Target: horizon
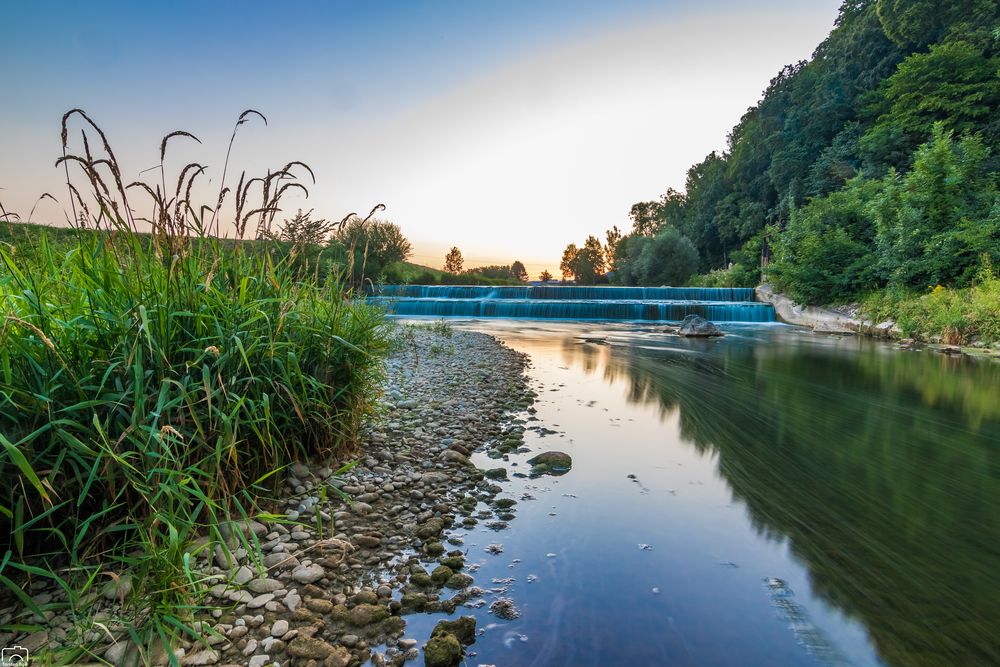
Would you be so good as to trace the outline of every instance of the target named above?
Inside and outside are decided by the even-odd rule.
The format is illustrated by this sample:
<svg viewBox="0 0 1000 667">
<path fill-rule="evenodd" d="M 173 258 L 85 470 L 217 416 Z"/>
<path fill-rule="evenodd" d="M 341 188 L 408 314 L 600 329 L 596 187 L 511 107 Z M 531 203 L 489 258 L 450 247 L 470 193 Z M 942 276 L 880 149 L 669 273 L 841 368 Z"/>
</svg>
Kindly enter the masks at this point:
<svg viewBox="0 0 1000 667">
<path fill-rule="evenodd" d="M 310 165 L 318 178 L 309 198 L 288 197 L 280 219 L 303 207 L 331 220 L 385 203 L 383 217 L 398 224 L 414 246 L 411 262 L 439 269 L 450 246 L 460 247 L 467 267 L 522 261 L 533 280 L 544 269 L 557 276 L 562 249 L 616 225 L 627 233 L 631 204 L 656 198 L 669 187 L 683 190 L 686 169 L 711 152 L 725 149 L 727 134 L 785 64 L 808 58 L 833 26 L 840 2 L 726 3 L 724 11 L 685 0 L 665 3 L 634 0 L 622 3 L 585 2 L 567 12 L 556 2 L 509 5 L 444 3 L 371 7 L 349 2 L 307 7 L 306 12 L 275 14 L 258 2 L 247 6 L 228 3 L 197 9 L 199 21 L 181 23 L 199 49 L 173 50 L 169 40 L 147 40 L 148 25 L 175 26 L 195 5 L 180 10 L 115 3 L 102 13 L 61 1 L 12 9 L 12 45 L 0 67 L 12 99 L 2 112 L 0 190 L 5 208 L 26 215 L 43 191 L 64 201 L 65 180 L 52 165 L 59 153 L 59 117 L 70 108 L 82 107 L 108 134 L 130 179 L 157 162 L 158 139 L 174 129 L 192 131 L 204 143 L 172 142 L 167 164 L 204 161 L 216 179 L 233 122 L 244 108 L 259 109 L 269 123 L 241 127 L 230 167 L 256 173 L 298 159 Z M 41 201 L 32 222 L 63 225 L 62 206 Z M 253 61 L 262 43 L 275 45 L 262 61 Z"/>
</svg>

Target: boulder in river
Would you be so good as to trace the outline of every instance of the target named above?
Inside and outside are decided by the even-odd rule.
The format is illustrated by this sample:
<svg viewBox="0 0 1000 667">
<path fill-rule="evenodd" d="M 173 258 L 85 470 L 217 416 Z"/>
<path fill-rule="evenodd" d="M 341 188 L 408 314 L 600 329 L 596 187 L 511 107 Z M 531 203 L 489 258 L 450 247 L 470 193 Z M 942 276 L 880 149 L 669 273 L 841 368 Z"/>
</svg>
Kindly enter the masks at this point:
<svg viewBox="0 0 1000 667">
<path fill-rule="evenodd" d="M 564 474 L 570 470 L 572 466 L 572 460 L 569 454 L 558 451 L 546 451 L 526 461 L 533 466 L 531 471 L 533 475 L 545 474 L 560 475 Z"/>
<path fill-rule="evenodd" d="M 716 325 L 702 317 L 695 315 L 688 315 L 681 323 L 677 332 L 679 336 L 690 337 L 714 337 L 723 335 Z"/>
</svg>

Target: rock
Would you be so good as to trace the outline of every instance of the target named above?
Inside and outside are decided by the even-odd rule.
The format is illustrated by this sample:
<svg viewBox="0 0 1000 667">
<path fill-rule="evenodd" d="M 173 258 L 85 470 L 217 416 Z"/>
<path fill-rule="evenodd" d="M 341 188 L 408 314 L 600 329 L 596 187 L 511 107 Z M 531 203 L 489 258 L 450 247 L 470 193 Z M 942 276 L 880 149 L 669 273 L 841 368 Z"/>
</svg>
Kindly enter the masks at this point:
<svg viewBox="0 0 1000 667">
<path fill-rule="evenodd" d="M 130 594 L 132 587 L 132 581 L 131 576 L 126 574 L 120 577 L 116 580 L 109 581 L 102 587 L 102 594 L 105 599 L 112 601 L 117 601 L 124 600 Z"/>
<path fill-rule="evenodd" d="M 325 575 L 325 571 L 322 566 L 314 563 L 307 566 L 300 566 L 294 569 L 291 574 L 291 578 L 295 581 L 301 584 L 310 584 L 316 582 Z"/>
<path fill-rule="evenodd" d="M 253 571 L 248 566 L 241 566 L 237 571 L 233 581 L 238 585 L 244 585 L 251 581 L 254 577 Z"/>
<path fill-rule="evenodd" d="M 283 553 L 271 553 L 264 557 L 264 566 L 269 570 L 273 569 L 277 571 L 289 570 L 298 567 L 300 564 L 296 557 Z"/>
<path fill-rule="evenodd" d="M 461 573 L 455 573 L 447 579 L 444 585 L 448 588 L 458 590 L 463 589 L 471 585 L 474 581 L 473 577 L 467 574 Z"/>
<path fill-rule="evenodd" d="M 307 598 L 304 605 L 310 610 L 320 614 L 328 614 L 334 609 L 334 603 L 328 600 L 316 598 Z"/>
<path fill-rule="evenodd" d="M 295 591 L 289 593 L 283 598 L 282 603 L 287 607 L 290 612 L 295 612 L 298 607 L 301 603 L 302 599 Z"/>
<path fill-rule="evenodd" d="M 284 584 L 277 580 L 273 579 L 253 579 L 248 582 L 247 587 L 248 590 L 256 594 L 271 593 L 284 587 Z"/>
<path fill-rule="evenodd" d="M 469 462 L 469 458 L 456 451 L 451 449 L 446 449 L 439 455 L 439 459 L 447 463 L 467 464 Z"/>
<path fill-rule="evenodd" d="M 264 654 L 265 655 L 256 655 L 251 657 L 248 662 L 248 667 L 263 667 L 269 663 L 270 659 L 268 655 Z"/>
<path fill-rule="evenodd" d="M 431 634 L 432 637 L 442 634 L 450 634 L 454 636 L 464 645 L 470 645 L 476 642 L 476 619 L 471 616 L 463 616 L 453 621 L 442 620 L 436 625 Z"/>
<path fill-rule="evenodd" d="M 372 511 L 372 507 L 370 504 L 363 502 L 355 502 L 351 504 L 351 509 L 355 514 L 362 515 L 366 515 Z"/>
<path fill-rule="evenodd" d="M 246 603 L 248 608 L 255 609 L 262 607 L 274 599 L 275 595 L 272 593 L 265 593 L 267 594 L 262 594 L 255 597 L 253 599 Z"/>
<path fill-rule="evenodd" d="M 568 454 L 558 451 L 547 451 L 526 461 L 533 466 L 532 474 L 542 474 L 547 473 L 557 475 L 563 474 L 571 469 L 572 465 L 572 459 Z"/>
<path fill-rule="evenodd" d="M 444 521 L 440 518 L 435 518 L 430 519 L 418 527 L 416 533 L 418 537 L 425 540 L 430 538 L 437 537 L 440 535 L 444 527 Z"/>
<path fill-rule="evenodd" d="M 293 657 L 317 660 L 323 660 L 334 652 L 334 647 L 324 641 L 311 637 L 298 636 L 290 642 L 286 650 L 289 655 Z"/>
<path fill-rule="evenodd" d="M 220 654 L 214 649 L 210 648 L 208 649 L 203 649 L 185 656 L 181 660 L 181 665 L 190 666 L 199 666 L 216 664 L 220 658 Z"/>
<path fill-rule="evenodd" d="M 462 647 L 458 639 L 453 634 L 442 633 L 430 639 L 424 649 L 425 667 L 454 667 L 460 663 L 462 654 Z"/>
<path fill-rule="evenodd" d="M 389 612 L 387 608 L 380 606 L 368 604 L 359 604 L 348 611 L 348 620 L 350 624 L 357 627 L 361 627 L 382 621 L 389 616 Z"/>
<path fill-rule="evenodd" d="M 487 478 L 495 480 L 506 480 L 508 476 L 506 468 L 501 467 L 486 470 L 484 474 Z"/>
<path fill-rule="evenodd" d="M 433 582 L 439 584 L 444 584 L 448 579 L 452 577 L 454 573 L 448 566 L 440 565 L 433 570 L 430 576 Z"/>
<path fill-rule="evenodd" d="M 722 336 L 723 334 L 714 324 L 703 318 L 697 315 L 688 315 L 681 323 L 677 332 L 679 336 L 690 337 L 709 337 Z"/>
<path fill-rule="evenodd" d="M 354 541 L 359 547 L 367 549 L 377 549 L 381 544 L 381 540 L 377 537 L 366 535 L 361 535 L 354 538 Z"/>
<path fill-rule="evenodd" d="M 270 633 L 272 637 L 279 638 L 285 635 L 289 630 L 289 624 L 287 620 L 283 619 L 277 619 L 272 625 Z"/>
</svg>

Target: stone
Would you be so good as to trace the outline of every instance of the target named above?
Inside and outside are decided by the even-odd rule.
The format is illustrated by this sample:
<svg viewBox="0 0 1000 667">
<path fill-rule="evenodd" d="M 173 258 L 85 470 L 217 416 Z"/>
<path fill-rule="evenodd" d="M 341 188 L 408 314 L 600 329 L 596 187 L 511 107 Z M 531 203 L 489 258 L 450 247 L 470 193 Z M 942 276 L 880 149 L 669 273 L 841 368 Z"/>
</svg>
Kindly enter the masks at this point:
<svg viewBox="0 0 1000 667">
<path fill-rule="evenodd" d="M 334 647 L 324 641 L 311 637 L 298 636 L 290 642 L 286 650 L 290 656 L 298 658 L 318 660 L 322 660 L 334 652 Z"/>
<path fill-rule="evenodd" d="M 385 607 L 368 604 L 360 604 L 350 609 L 348 613 L 348 620 L 350 624 L 357 627 L 361 627 L 382 621 L 389 616 L 389 610 Z"/>
<path fill-rule="evenodd" d="M 439 584 L 444 584 L 454 573 L 448 566 L 440 565 L 433 570 L 430 576 L 433 582 Z"/>
<path fill-rule="evenodd" d="M 560 475 L 564 474 L 570 470 L 572 466 L 572 459 L 568 454 L 558 451 L 547 451 L 526 461 L 532 465 L 531 474 L 535 476 L 543 474 Z"/>
<path fill-rule="evenodd" d="M 447 579 L 444 585 L 448 588 L 458 590 L 463 589 L 473 584 L 474 580 L 470 575 L 462 573 L 456 573 Z"/>
<path fill-rule="evenodd" d="M 234 582 L 238 585 L 244 585 L 251 581 L 254 577 L 253 571 L 248 566 L 241 566 L 237 571 L 234 578 Z"/>
<path fill-rule="evenodd" d="M 501 467 L 486 470 L 484 474 L 487 478 L 495 480 L 506 480 L 508 476 L 506 468 Z"/>
<path fill-rule="evenodd" d="M 469 462 L 469 458 L 456 451 L 451 449 L 446 449 L 439 455 L 439 459 L 447 463 L 467 464 Z"/>
<path fill-rule="evenodd" d="M 366 535 L 361 535 L 354 538 L 354 541 L 359 547 L 367 549 L 377 549 L 381 544 L 381 540 L 377 537 Z"/>
<path fill-rule="evenodd" d="M 248 662 L 248 667 L 263 667 L 268 664 L 269 664 L 270 660 L 269 656 L 265 654 L 261 655 L 256 655 L 251 657 Z"/>
<path fill-rule="evenodd" d="M 425 667 L 454 667 L 460 663 L 462 654 L 462 647 L 458 639 L 453 634 L 442 633 L 430 639 L 424 649 Z"/>
<path fill-rule="evenodd" d="M 188 666 L 199 666 L 216 664 L 220 658 L 219 652 L 211 648 L 203 649 L 185 656 L 181 660 L 181 665 Z"/>
<path fill-rule="evenodd" d="M 334 607 L 334 603 L 328 600 L 316 598 L 306 598 L 305 605 L 308 609 L 317 613 L 324 614 L 330 613 Z"/>
<path fill-rule="evenodd" d="M 442 634 L 450 634 L 454 636 L 464 645 L 470 645 L 476 642 L 476 619 L 472 616 L 463 616 L 453 621 L 443 620 L 436 625 L 431 634 L 432 637 Z"/>
<path fill-rule="evenodd" d="M 688 315 L 681 323 L 677 332 L 679 336 L 690 337 L 714 337 L 723 335 L 716 325 L 697 315 Z"/>
<path fill-rule="evenodd" d="M 285 587 L 280 581 L 272 579 L 252 579 L 247 585 L 248 590 L 256 594 L 272 593 Z"/>
<path fill-rule="evenodd" d="M 246 603 L 249 609 L 256 609 L 265 606 L 268 602 L 272 601 L 275 597 L 273 593 L 265 593 L 267 594 L 262 594 L 255 597 L 253 599 Z"/>
<path fill-rule="evenodd" d="M 325 574 L 323 567 L 314 563 L 306 566 L 300 566 L 294 569 L 291 574 L 291 578 L 295 581 L 301 584 L 310 584 L 315 582 L 322 578 Z"/>
<path fill-rule="evenodd" d="M 444 523 L 443 519 L 435 517 L 428 520 L 417 528 L 416 534 L 420 538 L 425 540 L 430 538 L 439 536 L 444 528 Z"/>
<path fill-rule="evenodd" d="M 271 553 L 264 557 L 263 563 L 266 569 L 281 571 L 297 568 L 300 564 L 298 559 L 294 556 L 283 553 Z"/>
<path fill-rule="evenodd" d="M 289 611 L 294 613 L 301 603 L 302 599 L 296 592 L 292 591 L 287 594 L 282 601 Z"/>
<path fill-rule="evenodd" d="M 126 574 L 114 580 L 105 583 L 102 589 L 102 594 L 105 599 L 112 601 L 118 601 L 127 598 L 132 588 L 132 581 L 131 576 Z"/>
<path fill-rule="evenodd" d="M 270 635 L 279 639 L 281 637 L 289 631 L 289 624 L 287 620 L 279 619 L 274 622 L 271 628 Z"/>
</svg>

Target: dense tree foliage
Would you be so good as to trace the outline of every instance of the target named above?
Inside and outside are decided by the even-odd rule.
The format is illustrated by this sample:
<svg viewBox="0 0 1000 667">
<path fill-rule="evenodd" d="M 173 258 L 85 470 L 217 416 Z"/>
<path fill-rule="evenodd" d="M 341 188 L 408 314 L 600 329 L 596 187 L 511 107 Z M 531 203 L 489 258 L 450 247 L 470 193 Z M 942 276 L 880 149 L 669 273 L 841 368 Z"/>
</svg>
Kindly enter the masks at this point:
<svg viewBox="0 0 1000 667">
<path fill-rule="evenodd" d="M 674 228 L 694 245 L 698 255 L 697 269 L 721 284 L 736 276 L 755 277 L 758 266 L 774 255 L 767 272 L 780 287 L 807 301 L 829 302 L 886 286 L 922 290 L 931 285 L 964 286 L 972 280 L 986 259 L 1000 265 L 996 193 L 1000 130 L 1000 4 L 993 0 L 845 0 L 831 34 L 816 49 L 810 61 L 788 65 L 771 81 L 759 103 L 748 111 L 729 135 L 726 151 L 712 153 L 688 171 L 684 193 L 669 188 L 659 200 L 634 204 L 629 213 L 634 227 L 613 256 L 633 258 L 632 267 L 616 265 L 622 282 L 660 278 L 651 265 L 671 262 L 671 254 L 641 259 L 664 229 Z M 663 247 L 675 253 L 675 243 Z"/>
</svg>

